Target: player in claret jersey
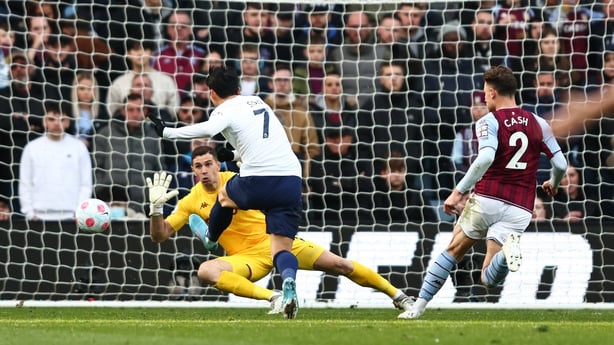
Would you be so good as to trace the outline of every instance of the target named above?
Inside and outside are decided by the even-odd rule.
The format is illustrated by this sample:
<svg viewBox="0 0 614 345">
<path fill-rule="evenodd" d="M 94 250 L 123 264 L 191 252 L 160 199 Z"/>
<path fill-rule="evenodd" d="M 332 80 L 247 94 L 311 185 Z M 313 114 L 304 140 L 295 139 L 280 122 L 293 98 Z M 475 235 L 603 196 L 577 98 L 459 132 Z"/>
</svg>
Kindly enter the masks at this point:
<svg viewBox="0 0 614 345">
<path fill-rule="evenodd" d="M 444 203 L 444 211 L 449 214 L 460 214 L 449 245 L 428 268 L 417 299 L 411 310 L 401 313 L 398 318 L 411 319 L 419 318 L 423 314 L 427 304 L 442 287 L 449 275 L 450 271 L 476 242 L 486 238 L 486 253 L 482 269 L 481 281 L 485 286 L 492 287 L 502 282 L 509 272 L 518 270 L 522 260 L 519 243 L 521 235 L 530 222 L 536 193 L 538 160 L 542 151 L 549 157 L 552 165 L 551 178 L 541 186 L 548 195 L 555 195 L 566 170 L 567 162 L 546 121 L 516 105 L 515 96 L 517 89 L 516 80 L 510 69 L 503 66 L 496 66 L 484 73 L 484 90 L 489 113 L 476 122 L 475 129 L 479 145 L 478 155 L 463 178 Z"/>
</svg>

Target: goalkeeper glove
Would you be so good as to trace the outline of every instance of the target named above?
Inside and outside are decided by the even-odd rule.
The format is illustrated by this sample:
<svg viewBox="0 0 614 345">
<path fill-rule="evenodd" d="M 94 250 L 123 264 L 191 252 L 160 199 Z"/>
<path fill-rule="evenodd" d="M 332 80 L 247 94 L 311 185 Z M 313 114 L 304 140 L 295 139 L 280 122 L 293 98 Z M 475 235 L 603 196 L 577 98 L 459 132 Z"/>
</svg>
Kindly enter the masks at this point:
<svg viewBox="0 0 614 345">
<path fill-rule="evenodd" d="M 147 176 L 146 181 L 149 191 L 150 211 L 149 216 L 157 216 L 162 215 L 163 207 L 165 203 L 170 199 L 178 195 L 179 191 L 175 190 L 168 192 L 167 191 L 172 179 L 172 175 L 168 174 L 165 171 L 160 173 L 154 173 L 153 180 Z"/>
<path fill-rule="evenodd" d="M 217 157 L 219 162 L 233 161 L 235 157 L 234 152 L 231 150 L 223 146 L 219 147 L 218 147 L 216 151 Z"/>
<path fill-rule="evenodd" d="M 163 137 L 163 133 L 164 129 L 166 126 L 165 122 L 160 118 L 152 114 L 149 114 L 148 117 L 151 122 L 152 122 L 157 134 L 161 137 Z"/>
<path fill-rule="evenodd" d="M 214 241 L 209 240 L 208 235 L 208 226 L 200 216 L 196 214 L 190 214 L 188 221 L 191 232 L 198 238 L 202 241 L 206 249 L 210 251 L 215 251 L 218 247 L 218 243 Z"/>
</svg>

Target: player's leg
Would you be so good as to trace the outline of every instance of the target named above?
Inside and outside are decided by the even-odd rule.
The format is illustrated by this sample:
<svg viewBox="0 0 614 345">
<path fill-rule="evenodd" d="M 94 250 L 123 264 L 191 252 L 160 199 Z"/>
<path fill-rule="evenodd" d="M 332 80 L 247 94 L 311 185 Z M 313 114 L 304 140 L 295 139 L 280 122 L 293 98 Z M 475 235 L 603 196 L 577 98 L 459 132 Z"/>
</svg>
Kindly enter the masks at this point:
<svg viewBox="0 0 614 345">
<path fill-rule="evenodd" d="M 522 261 L 522 257 L 519 243 L 520 241 L 520 235 L 526 228 L 530 222 L 532 214 L 527 211 L 511 205 L 507 204 L 503 206 L 504 215 L 501 221 L 492 225 L 488 232 L 487 251 L 482 270 L 482 283 L 486 286 L 496 286 L 502 282 L 510 271 L 514 272 L 518 270 Z"/>
<path fill-rule="evenodd" d="M 299 262 L 299 268 L 304 269 L 317 270 L 336 275 L 341 275 L 345 276 L 360 286 L 373 288 L 389 296 L 393 301 L 394 306 L 403 310 L 408 310 L 413 303 L 413 299 L 405 294 L 400 290 L 393 286 L 390 282 L 374 271 L 358 262 L 345 259 L 327 250 L 312 242 L 299 239 L 295 240 L 294 248 L 305 248 L 295 252 Z M 310 260 L 314 263 L 305 268 L 304 267 Z"/>
<path fill-rule="evenodd" d="M 450 272 L 454 267 L 464 256 L 467 252 L 478 240 L 469 237 L 464 233 L 458 224 L 454 229 L 452 240 L 448 246 L 435 260 L 428 268 L 419 292 L 418 297 L 410 310 L 403 313 L 398 316 L 400 318 L 413 319 L 418 318 L 423 314 L 427 304 L 439 291 L 443 286 L 450 274 Z"/>
<path fill-rule="evenodd" d="M 239 178 L 235 176 L 228 181 L 226 185 L 222 186 L 218 194 L 216 201 L 211 210 L 210 217 L 208 225 L 209 229 L 208 235 L 210 240 L 216 242 L 224 230 L 229 226 L 232 221 L 234 210 L 238 207 L 234 201 L 228 196 L 227 187 L 235 180 Z"/>
<path fill-rule="evenodd" d="M 222 291 L 235 294 L 235 295 L 248 298 L 271 301 L 275 296 L 275 292 L 257 285 L 252 282 L 260 279 L 271 271 L 272 267 L 268 258 L 268 252 L 265 252 L 265 256 L 241 255 L 226 256 L 203 262 L 200 266 L 198 272 L 198 276 L 200 280 Z"/>
<path fill-rule="evenodd" d="M 226 195 L 241 209 L 259 209 L 265 212 L 267 231 L 271 236 L 271 244 L 270 253 L 274 266 L 282 277 L 283 283 L 282 289 L 283 293 L 284 317 L 289 318 L 294 318 L 298 310 L 298 299 L 296 295 L 296 272 L 298 268 L 298 262 L 292 251 L 292 244 L 298 230 L 302 209 L 302 189 L 301 178 L 297 176 L 250 176 L 246 177 L 235 177 L 226 184 Z"/>
<path fill-rule="evenodd" d="M 261 204 L 265 210 L 267 231 L 271 236 L 271 253 L 275 267 L 280 274 L 283 282 L 282 286 L 284 317 L 288 319 L 296 318 L 298 310 L 298 300 L 296 292 L 296 273 L 298 269 L 298 260 L 292 252 L 293 243 L 298 230 L 302 209 L 302 191 L 301 178 L 293 176 L 283 176 L 268 179 L 269 184 L 268 193 L 275 196 L 275 200 L 265 200 Z"/>
</svg>

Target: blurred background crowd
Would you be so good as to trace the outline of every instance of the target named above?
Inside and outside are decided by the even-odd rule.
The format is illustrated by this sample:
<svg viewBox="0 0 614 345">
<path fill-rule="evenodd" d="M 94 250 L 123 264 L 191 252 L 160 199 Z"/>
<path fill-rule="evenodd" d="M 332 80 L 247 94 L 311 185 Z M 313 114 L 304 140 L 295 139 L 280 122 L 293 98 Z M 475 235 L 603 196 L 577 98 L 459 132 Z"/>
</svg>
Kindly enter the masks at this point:
<svg viewBox="0 0 614 345">
<path fill-rule="evenodd" d="M 190 152 L 195 145 L 225 145 L 223 136 L 191 142 L 161 140 L 145 118 L 153 112 L 175 127 L 208 120 L 211 109 L 205 80 L 210 67 L 224 64 L 236 68 L 241 77 L 241 94 L 261 96 L 274 110 L 303 166 L 306 221 L 310 223 L 414 223 L 450 221 L 440 206 L 476 154 L 471 123 L 486 113 L 481 73 L 492 66 L 504 64 L 515 72 L 519 88 L 518 103 L 549 121 L 570 94 L 606 90 L 614 84 L 614 1 L 532 0 L 370 3 L 357 4 L 248 2 L 185 0 L 36 1 L 0 1 L 0 219 L 58 220 L 71 218 L 78 201 L 89 195 L 110 203 L 114 218 L 144 218 L 146 201 L 145 178 L 162 169 L 175 175 L 174 185 L 184 196 L 194 182 L 190 167 Z M 614 187 L 613 119 L 589 121 L 578 135 L 559 139 L 571 164 L 558 197 L 549 199 L 539 191 L 535 221 L 601 219 L 606 220 L 614 214 L 612 199 Z M 543 157 L 537 182 L 548 179 L 549 162 Z M 170 202 L 165 213 L 174 209 Z"/>
</svg>

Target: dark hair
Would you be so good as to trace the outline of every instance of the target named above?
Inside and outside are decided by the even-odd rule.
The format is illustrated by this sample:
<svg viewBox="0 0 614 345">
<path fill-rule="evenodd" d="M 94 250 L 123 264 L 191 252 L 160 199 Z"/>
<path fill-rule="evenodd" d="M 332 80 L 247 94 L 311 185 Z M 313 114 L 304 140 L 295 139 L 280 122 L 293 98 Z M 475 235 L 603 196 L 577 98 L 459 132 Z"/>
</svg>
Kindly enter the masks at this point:
<svg viewBox="0 0 614 345">
<path fill-rule="evenodd" d="M 493 67 L 485 72 L 483 77 L 485 83 L 487 83 L 495 89 L 500 95 L 514 97 L 517 91 L 517 82 L 515 77 L 511 69 L 505 66 L 501 65 Z"/>
<path fill-rule="evenodd" d="M 193 149 L 191 157 L 191 164 L 193 164 L 195 158 L 203 155 L 210 154 L 211 154 L 216 161 L 218 160 L 216 152 L 212 147 L 204 145 L 197 147 Z"/>
<path fill-rule="evenodd" d="M 133 50 L 144 49 L 155 50 L 155 45 L 152 41 L 148 40 L 141 40 L 130 38 L 126 40 L 126 51 Z"/>
<path fill-rule="evenodd" d="M 129 93 L 131 94 L 127 95 L 124 101 L 124 103 L 126 103 L 130 100 L 144 100 L 142 95 L 138 93 Z"/>
<path fill-rule="evenodd" d="M 226 98 L 233 95 L 237 94 L 240 87 L 240 80 L 238 75 L 235 69 L 224 66 L 220 67 L 216 67 L 211 69 L 207 78 L 207 84 L 211 90 L 215 91 L 218 96 L 222 98 Z"/>
<path fill-rule="evenodd" d="M 396 172 L 404 170 L 407 170 L 407 166 L 405 160 L 405 158 L 402 153 L 396 150 L 392 150 L 388 156 L 388 167 L 391 172 Z"/>
<path fill-rule="evenodd" d="M 56 113 L 61 114 L 67 116 L 71 116 L 70 110 L 69 112 L 68 110 L 68 106 L 67 102 L 63 101 L 51 100 L 47 100 L 44 104 L 45 109 L 45 113 Z"/>
</svg>

